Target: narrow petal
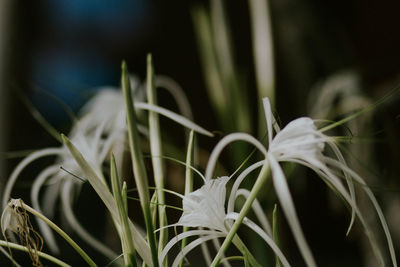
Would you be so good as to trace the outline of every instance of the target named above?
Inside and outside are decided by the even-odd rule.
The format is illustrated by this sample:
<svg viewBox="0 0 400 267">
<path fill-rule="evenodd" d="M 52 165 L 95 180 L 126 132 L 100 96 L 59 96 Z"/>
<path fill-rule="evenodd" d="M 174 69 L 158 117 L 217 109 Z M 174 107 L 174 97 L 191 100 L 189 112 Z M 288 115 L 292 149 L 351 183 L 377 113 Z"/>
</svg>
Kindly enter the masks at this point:
<svg viewBox="0 0 400 267">
<path fill-rule="evenodd" d="M 41 207 L 39 203 L 39 193 L 41 188 L 48 178 L 60 170 L 58 166 L 50 166 L 42 171 L 35 180 L 32 187 L 31 192 L 31 199 L 33 208 L 39 212 L 42 213 Z M 35 217 L 39 227 L 41 233 L 50 249 L 54 253 L 59 253 L 59 249 L 54 236 L 53 232 L 49 226 L 39 218 Z"/>
<path fill-rule="evenodd" d="M 356 197 L 354 185 L 353 180 L 351 176 L 349 176 L 348 172 L 344 172 L 345 177 L 347 182 L 351 197 L 353 202 L 356 204 Z M 328 142 L 328 144 L 331 148 L 335 154 L 339 161 L 342 165 L 347 166 L 347 165 L 343 156 L 337 146 L 332 142 Z M 355 217 L 355 212 L 353 208 L 350 222 L 346 235 L 348 235 L 354 223 Z"/>
<path fill-rule="evenodd" d="M 106 246 L 100 241 L 91 235 L 82 225 L 78 220 L 75 215 L 71 206 L 72 202 L 71 196 L 73 196 L 73 188 L 74 184 L 71 180 L 67 180 L 63 186 L 61 197 L 62 210 L 68 223 L 72 228 L 79 236 L 81 238 L 98 251 L 111 260 L 119 256 L 116 253 Z"/>
<path fill-rule="evenodd" d="M 212 152 L 209 158 L 206 169 L 205 176 L 207 180 L 212 179 L 213 173 L 219 156 L 223 149 L 229 144 L 235 141 L 242 141 L 247 142 L 253 145 L 257 148 L 266 156 L 267 152 L 265 148 L 262 143 L 260 143 L 257 139 L 250 135 L 245 133 L 233 133 L 226 136 L 221 140 L 219 142 L 215 147 Z"/>
<path fill-rule="evenodd" d="M 361 177 L 356 173 L 345 165 L 344 165 L 337 161 L 331 159 L 327 159 L 327 163 L 337 166 L 353 178 L 357 183 L 361 184 L 368 197 L 369 197 L 377 213 L 379 218 L 386 237 L 391 257 L 393 265 L 393 266 L 397 266 L 396 254 L 394 248 L 393 243 L 389 229 L 382 210 L 375 197 L 373 193 L 369 187 Z"/>
<path fill-rule="evenodd" d="M 191 242 L 187 245 L 185 247 L 177 256 L 174 261 L 172 265 L 172 267 L 177 267 L 183 258 L 192 250 L 199 245 L 209 240 L 219 237 L 223 237 L 225 235 L 221 234 L 214 234 L 216 235 L 211 235 L 199 237 L 199 238 Z"/>
<path fill-rule="evenodd" d="M 37 159 L 41 158 L 41 157 L 58 155 L 59 154 L 63 151 L 59 148 L 46 148 L 48 149 L 43 149 L 35 152 L 31 154 L 18 164 L 18 165 L 14 170 L 7 181 L 3 195 L 2 201 L 2 205 L 4 209 L 7 205 L 10 198 L 12 189 L 19 175 L 26 166 Z"/>
<path fill-rule="evenodd" d="M 199 126 L 188 119 L 178 114 L 164 108 L 146 103 L 139 102 L 135 102 L 137 103 L 134 103 L 135 108 L 149 110 L 153 111 L 173 120 L 182 125 L 199 133 L 212 137 L 213 135 L 212 133 Z"/>
<path fill-rule="evenodd" d="M 267 98 L 263 98 L 263 103 L 265 116 L 266 118 L 267 128 L 268 134 L 267 132 L 268 138 L 268 144 L 270 144 L 272 143 L 273 135 L 272 128 L 273 120 L 273 116 L 269 99 Z"/>
<path fill-rule="evenodd" d="M 177 243 L 181 240 L 188 237 L 193 236 L 199 235 L 210 236 L 213 238 L 218 237 L 224 235 L 222 233 L 214 230 L 189 230 L 191 231 L 184 232 L 176 236 L 169 241 L 164 248 L 159 258 L 159 263 L 162 264 L 166 256 L 171 248 Z"/>
<path fill-rule="evenodd" d="M 271 168 L 273 182 L 276 193 L 293 234 L 303 257 L 308 266 L 316 266 L 314 258 L 305 238 L 302 230 L 295 210 L 293 201 L 287 185 L 286 178 L 283 173 L 281 168 L 278 163 L 272 155 L 268 154 L 268 158 Z"/>
<path fill-rule="evenodd" d="M 320 161 L 317 161 L 313 159 L 309 159 L 308 162 L 300 160 L 292 160 L 292 162 L 296 162 L 300 164 L 304 165 L 315 171 L 318 175 L 324 179 L 327 184 L 332 185 L 333 189 L 337 190 L 339 193 L 352 208 L 356 213 L 356 214 L 363 226 L 366 234 L 369 239 L 373 251 L 376 257 L 382 266 L 384 266 L 384 261 L 380 250 L 377 244 L 378 244 L 374 236 L 363 215 L 358 208 L 356 204 L 352 201 L 351 197 L 341 182 L 339 178 L 332 173 L 327 166 Z M 332 159 L 327 158 L 322 161 L 328 161 Z"/>
<path fill-rule="evenodd" d="M 264 160 L 253 164 L 245 169 L 235 180 L 233 185 L 231 189 L 231 191 L 228 202 L 227 213 L 230 213 L 234 211 L 234 204 L 236 197 L 236 193 L 239 188 L 240 185 L 245 178 L 254 170 L 264 165 Z"/>
<path fill-rule="evenodd" d="M 192 112 L 191 109 L 190 104 L 183 89 L 182 88 L 178 83 L 169 77 L 168 76 L 160 75 L 156 75 L 155 78 L 155 84 L 157 88 L 163 88 L 171 94 L 176 102 L 180 113 L 185 117 L 191 120 L 193 120 Z"/>
</svg>

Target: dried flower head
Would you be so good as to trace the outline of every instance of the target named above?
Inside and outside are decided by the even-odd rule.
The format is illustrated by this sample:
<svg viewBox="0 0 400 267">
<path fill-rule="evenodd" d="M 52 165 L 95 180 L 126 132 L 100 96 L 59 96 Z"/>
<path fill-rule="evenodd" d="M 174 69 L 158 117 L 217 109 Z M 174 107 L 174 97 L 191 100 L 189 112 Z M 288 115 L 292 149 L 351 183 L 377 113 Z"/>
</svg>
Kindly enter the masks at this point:
<svg viewBox="0 0 400 267">
<path fill-rule="evenodd" d="M 43 246 L 43 240 L 41 236 L 34 230 L 30 221 L 29 216 L 26 211 L 23 207 L 23 203 L 21 199 L 11 199 L 6 207 L 3 212 L 1 218 L 1 227 L 3 236 L 6 238 L 6 230 L 10 230 L 18 236 L 20 243 L 28 249 L 28 253 L 32 262 L 32 266 L 39 267 L 43 266 L 40 260 L 38 253 L 42 250 Z"/>
</svg>

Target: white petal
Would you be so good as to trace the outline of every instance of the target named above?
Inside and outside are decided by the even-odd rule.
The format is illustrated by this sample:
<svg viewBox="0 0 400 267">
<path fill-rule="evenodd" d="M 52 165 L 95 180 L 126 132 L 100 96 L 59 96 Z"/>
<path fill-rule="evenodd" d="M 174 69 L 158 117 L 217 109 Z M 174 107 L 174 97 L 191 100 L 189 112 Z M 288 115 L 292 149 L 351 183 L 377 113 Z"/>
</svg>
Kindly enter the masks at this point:
<svg viewBox="0 0 400 267">
<path fill-rule="evenodd" d="M 273 137 L 274 136 L 272 128 L 274 127 L 276 133 L 277 133 L 281 130 L 280 129 L 272 112 L 270 103 L 269 98 L 265 97 L 267 98 L 263 98 L 263 102 L 264 112 L 266 119 L 268 134 L 267 132 L 268 138 L 268 144 L 271 144 Z"/>
<path fill-rule="evenodd" d="M 212 179 L 213 173 L 219 156 L 223 149 L 229 144 L 235 141 L 244 141 L 249 143 L 253 145 L 257 148 L 266 156 L 267 152 L 265 148 L 262 143 L 260 143 L 257 139 L 250 135 L 245 133 L 233 133 L 226 136 L 221 140 L 219 142 L 215 147 L 212 152 L 209 158 L 205 174 L 206 179 Z"/>
<path fill-rule="evenodd" d="M 73 188 L 74 184 L 71 180 L 67 180 L 64 185 L 62 191 L 61 199 L 63 210 L 62 210 L 65 215 L 65 217 L 69 224 L 76 233 L 85 241 L 95 249 L 110 259 L 115 259 L 118 255 L 113 251 L 106 246 L 100 241 L 91 235 L 81 224 L 76 217 L 71 206 L 72 204 Z"/>
<path fill-rule="evenodd" d="M 235 180 L 234 184 L 233 184 L 229 198 L 228 203 L 227 213 L 230 213 L 234 211 L 234 204 L 236 196 L 236 193 L 239 188 L 240 185 L 245 178 L 254 170 L 264 165 L 264 160 L 253 164 L 245 169 Z"/>
<path fill-rule="evenodd" d="M 185 238 L 196 235 L 200 235 L 211 236 L 214 238 L 221 236 L 225 236 L 221 233 L 213 230 L 190 230 L 192 231 L 187 231 L 180 234 L 171 239 L 164 248 L 159 258 L 159 263 L 162 264 L 165 258 L 169 251 L 176 243 Z"/>
<path fill-rule="evenodd" d="M 62 150 L 59 148 L 47 148 L 32 153 L 17 165 L 17 166 L 13 171 L 8 180 L 3 194 L 2 203 L 4 209 L 7 205 L 10 198 L 12 189 L 19 175 L 25 167 L 31 163 L 32 162 L 39 158 L 47 156 L 53 156 L 62 153 Z"/>
<path fill-rule="evenodd" d="M 225 213 L 225 208 L 226 184 L 229 180 L 229 177 L 222 177 L 215 179 L 207 180 L 201 188 L 183 197 L 183 209 L 184 211 L 177 225 L 192 227 L 205 227 L 221 231 L 226 233 L 226 228 L 224 223 Z"/>
<path fill-rule="evenodd" d="M 223 235 L 221 234 L 214 234 L 216 235 L 211 235 L 200 237 L 187 245 L 185 247 L 177 256 L 174 261 L 172 265 L 172 267 L 177 267 L 183 258 L 193 249 L 197 246 L 209 240 L 219 237 L 223 237 Z"/>
<path fill-rule="evenodd" d="M 43 213 L 41 207 L 39 203 L 39 193 L 41 188 L 48 178 L 60 170 L 58 166 L 50 166 L 42 171 L 37 177 L 34 182 L 31 191 L 31 195 L 32 207 L 40 213 Z M 54 253 L 59 253 L 59 249 L 54 236 L 53 232 L 49 226 L 43 221 L 39 218 L 35 217 L 39 227 L 41 233 L 50 249 Z"/>
<path fill-rule="evenodd" d="M 291 229 L 299 248 L 302 255 L 308 266 L 316 266 L 314 258 L 305 238 L 302 230 L 295 210 L 293 201 L 287 185 L 286 178 L 283 173 L 281 168 L 278 163 L 273 156 L 269 154 L 268 158 L 271 168 L 273 182 L 276 193 Z"/>
<path fill-rule="evenodd" d="M 199 133 L 212 137 L 213 135 L 212 133 L 199 126 L 186 118 L 178 114 L 164 108 L 146 103 L 136 102 L 135 104 L 134 102 L 135 108 L 149 110 L 153 111 L 171 119 L 182 125 Z"/>
</svg>

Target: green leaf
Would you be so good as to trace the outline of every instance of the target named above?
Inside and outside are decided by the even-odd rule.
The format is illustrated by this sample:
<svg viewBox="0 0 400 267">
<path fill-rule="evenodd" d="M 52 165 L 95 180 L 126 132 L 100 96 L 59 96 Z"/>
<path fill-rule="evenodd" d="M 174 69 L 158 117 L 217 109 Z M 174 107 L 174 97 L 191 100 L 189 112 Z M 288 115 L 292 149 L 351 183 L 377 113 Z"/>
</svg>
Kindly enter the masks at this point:
<svg viewBox="0 0 400 267">
<path fill-rule="evenodd" d="M 121 67 L 122 69 L 121 81 L 125 102 L 127 118 L 129 141 L 134 177 L 136 185 L 137 186 L 142 210 L 145 222 L 147 235 L 151 252 L 152 260 L 154 266 L 159 267 L 157 249 L 153 223 L 152 223 L 150 207 L 150 201 L 147 175 L 143 159 L 142 151 L 140 145 L 140 139 L 137 127 L 136 115 L 134 109 L 134 102 L 131 91 L 129 75 L 126 62 L 123 62 Z"/>
<path fill-rule="evenodd" d="M 82 155 L 79 151 L 70 141 L 65 135 L 61 134 L 61 138 L 75 160 L 80 167 L 86 178 L 103 202 L 109 211 L 115 223 L 117 228 L 120 227 L 119 214 L 118 216 L 117 207 L 115 201 L 111 193 L 108 188 L 100 177 L 96 173 L 91 167 L 88 162 L 84 159 Z M 152 266 L 152 262 L 151 257 L 149 252 L 150 250 L 149 246 L 145 240 L 140 233 L 133 224 L 134 223 L 130 222 L 129 223 L 134 240 L 137 251 L 147 265 Z"/>
</svg>

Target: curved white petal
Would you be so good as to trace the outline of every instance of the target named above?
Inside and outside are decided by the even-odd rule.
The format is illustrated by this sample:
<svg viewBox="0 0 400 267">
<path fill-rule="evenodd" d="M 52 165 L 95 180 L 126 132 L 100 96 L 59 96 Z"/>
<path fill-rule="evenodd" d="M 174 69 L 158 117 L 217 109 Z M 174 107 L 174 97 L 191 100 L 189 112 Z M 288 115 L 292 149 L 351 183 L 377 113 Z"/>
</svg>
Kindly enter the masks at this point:
<svg viewBox="0 0 400 267">
<path fill-rule="evenodd" d="M 323 163 L 314 159 L 308 159 L 308 161 L 305 161 L 297 159 L 293 159 L 292 162 L 296 162 L 303 165 L 308 167 L 313 170 L 329 184 L 333 186 L 352 208 L 356 214 L 363 226 L 366 234 L 369 239 L 374 253 L 379 262 L 384 266 L 384 261 L 376 240 L 362 213 L 361 213 L 356 204 L 353 202 L 351 197 L 343 185 L 338 177 L 334 175 L 328 167 Z M 330 158 L 326 158 L 321 161 L 326 161 Z"/>
<path fill-rule="evenodd" d="M 199 126 L 188 119 L 182 116 L 167 109 L 154 105 L 149 104 L 147 103 L 137 102 L 135 103 L 134 104 L 135 108 L 153 111 L 173 120 L 182 125 L 199 133 L 212 137 L 213 135 L 212 133 Z"/>
<path fill-rule="evenodd" d="M 353 202 L 356 204 L 356 197 L 354 185 L 352 177 L 348 175 L 348 172 L 344 172 L 345 177 L 347 182 L 351 197 Z M 331 148 L 335 154 L 342 166 L 347 166 L 347 165 L 343 156 L 338 148 L 334 142 L 328 141 L 327 143 Z M 346 235 L 348 235 L 353 225 L 355 218 L 355 212 L 353 208 L 352 211 L 351 218 L 350 222 Z"/>
<path fill-rule="evenodd" d="M 228 202 L 227 213 L 230 213 L 234 211 L 234 204 L 236 196 L 236 193 L 242 181 L 254 170 L 264 165 L 264 160 L 253 164 L 245 169 L 235 180 L 233 185 L 231 191 Z"/>
<path fill-rule="evenodd" d="M 39 193 L 41 188 L 48 178 L 60 170 L 58 166 L 50 166 L 42 171 L 35 180 L 32 186 L 31 195 L 32 207 L 40 213 L 43 213 L 39 201 Z M 41 232 L 46 242 L 52 252 L 58 254 L 59 252 L 59 248 L 56 242 L 53 232 L 47 224 L 39 218 L 35 217 Z"/>
<path fill-rule="evenodd" d="M 371 190 L 362 178 L 356 173 L 345 165 L 344 165 L 339 162 L 332 159 L 326 159 L 326 161 L 330 164 L 335 165 L 342 170 L 350 175 L 354 180 L 362 185 L 362 187 L 371 201 L 377 213 L 379 218 L 386 237 L 390 253 L 393 265 L 397 267 L 397 263 L 396 256 L 390 232 L 382 210 L 373 193 Z"/>
<path fill-rule="evenodd" d="M 160 75 L 156 75 L 155 78 L 155 84 L 157 88 L 163 88 L 171 94 L 175 100 L 177 104 L 179 110 L 181 114 L 189 119 L 193 119 L 192 113 L 189 102 L 181 86 L 175 81 L 169 77 L 168 76 Z"/>
<path fill-rule="evenodd" d="M 277 134 L 280 130 L 275 118 L 272 113 L 271 105 L 268 97 L 266 97 L 262 99 L 263 102 L 264 112 L 266 119 L 268 134 L 268 144 L 271 144 L 272 140 L 274 135 L 272 130 L 273 126 Z"/>
<path fill-rule="evenodd" d="M 215 168 L 217 161 L 218 158 L 223 149 L 229 144 L 235 141 L 244 141 L 249 143 L 253 145 L 261 151 L 265 157 L 267 155 L 267 151 L 263 145 L 263 144 L 258 141 L 257 139 L 250 135 L 245 133 L 233 133 L 226 136 L 222 139 L 219 142 L 215 147 L 212 152 L 209 158 L 205 174 L 206 180 L 212 179 L 213 172 Z"/>
<path fill-rule="evenodd" d="M 210 236 L 213 238 L 220 237 L 224 236 L 224 234 L 220 232 L 213 230 L 190 230 L 177 235 L 168 242 L 165 246 L 159 258 L 159 263 L 162 264 L 166 256 L 172 247 L 178 242 L 183 239 L 191 236 L 200 235 Z"/>
<path fill-rule="evenodd" d="M 119 256 L 113 251 L 106 246 L 100 241 L 91 235 L 81 224 L 76 217 L 71 207 L 72 203 L 71 197 L 73 196 L 73 186 L 75 186 L 72 180 L 67 180 L 64 184 L 62 189 L 61 196 L 62 210 L 64 214 L 67 221 L 74 231 L 85 241 L 89 244 L 95 249 L 110 259 L 114 259 Z"/>
<path fill-rule="evenodd" d="M 193 249 L 199 245 L 209 240 L 213 239 L 217 237 L 222 237 L 225 235 L 220 234 L 218 235 L 211 235 L 199 237 L 199 238 L 193 241 L 187 245 L 185 247 L 177 256 L 174 261 L 172 265 L 172 267 L 177 267 L 183 258 Z"/>
<path fill-rule="evenodd" d="M 47 148 L 32 153 L 18 164 L 16 168 L 15 168 L 7 181 L 3 195 L 2 201 L 2 205 L 4 209 L 7 205 L 10 198 L 12 189 L 19 175 L 25 167 L 31 163 L 32 162 L 39 158 L 47 156 L 52 156 L 57 155 L 62 153 L 62 149 L 58 148 Z"/>
<path fill-rule="evenodd" d="M 276 193 L 288 222 L 303 257 L 308 266 L 316 266 L 314 258 L 305 238 L 302 230 L 295 210 L 293 201 L 287 184 L 286 179 L 281 168 L 279 164 L 274 157 L 270 154 L 268 154 L 268 159 L 270 164 L 272 175 L 273 182 Z"/>
</svg>

